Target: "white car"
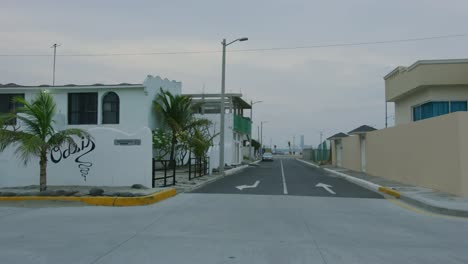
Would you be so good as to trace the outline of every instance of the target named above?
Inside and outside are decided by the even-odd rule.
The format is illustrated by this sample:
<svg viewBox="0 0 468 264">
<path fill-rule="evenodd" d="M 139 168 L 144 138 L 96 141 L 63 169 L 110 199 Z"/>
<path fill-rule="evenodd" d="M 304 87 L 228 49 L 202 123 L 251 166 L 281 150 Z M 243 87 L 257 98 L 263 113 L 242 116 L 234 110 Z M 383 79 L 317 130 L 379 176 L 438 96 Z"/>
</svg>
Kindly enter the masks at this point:
<svg viewBox="0 0 468 264">
<path fill-rule="evenodd" d="M 273 161 L 273 154 L 269 152 L 265 152 L 262 156 L 262 161 Z"/>
</svg>

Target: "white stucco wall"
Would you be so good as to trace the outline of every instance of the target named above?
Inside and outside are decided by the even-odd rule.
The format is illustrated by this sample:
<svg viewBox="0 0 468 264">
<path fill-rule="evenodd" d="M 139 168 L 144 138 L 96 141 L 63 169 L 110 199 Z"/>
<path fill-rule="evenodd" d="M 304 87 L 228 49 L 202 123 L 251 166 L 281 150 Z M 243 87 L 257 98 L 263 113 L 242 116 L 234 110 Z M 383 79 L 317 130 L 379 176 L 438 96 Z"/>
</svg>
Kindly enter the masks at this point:
<svg viewBox="0 0 468 264">
<path fill-rule="evenodd" d="M 131 135 L 113 128 L 96 127 L 88 130 L 93 137 L 91 142 L 87 140 L 76 140 L 79 150 L 66 145 L 48 154 L 47 180 L 49 185 L 81 185 L 104 186 L 129 186 L 133 184 L 142 184 L 151 188 L 152 166 L 152 142 L 151 131 L 148 127 L 139 129 Z M 10 147 L 0 154 L 0 187 L 15 186 L 39 185 L 39 164 L 38 159 L 33 159 L 25 166 L 14 154 L 14 147 Z M 127 146 L 114 144 L 114 139 L 136 139 L 141 140 L 141 145 Z"/>
<path fill-rule="evenodd" d="M 175 95 L 180 95 L 182 91 L 182 83 L 173 80 L 171 81 L 167 79 L 162 79 L 158 76 L 154 77 L 152 75 L 148 75 L 146 79 L 144 80 L 143 85 L 145 86 L 145 90 L 146 99 L 140 103 L 145 105 L 146 117 L 146 122 L 151 129 L 153 130 L 162 125 L 160 119 L 154 111 L 152 105 L 156 95 L 160 92 L 161 87 L 164 91 L 168 91 Z"/>
<path fill-rule="evenodd" d="M 410 94 L 406 95 L 400 99 L 395 102 L 395 125 L 405 124 L 412 122 L 412 107 L 429 101 L 454 101 L 461 100 L 468 101 L 468 86 L 430 86 L 432 87 L 421 88 Z"/>
<path fill-rule="evenodd" d="M 233 126 L 234 122 L 232 113 L 225 113 L 225 148 L 224 152 L 225 154 L 224 158 L 226 164 L 230 165 L 235 164 L 239 164 L 242 160 L 243 153 L 242 146 L 242 140 L 239 140 L 239 136 L 235 139 L 235 135 L 239 135 L 233 131 Z M 210 134 L 213 135 L 220 132 L 220 114 L 197 114 L 196 117 L 199 118 L 204 118 L 209 120 L 213 123 L 210 129 Z M 213 140 L 215 147 L 211 148 L 209 156 L 215 156 L 219 157 L 219 142 L 220 138 L 218 134 Z M 219 167 L 219 158 L 212 160 L 210 158 L 210 162 L 213 168 Z M 237 153 L 235 147 L 236 143 L 239 143 L 239 151 Z M 239 155 L 237 159 L 235 157 L 236 153 Z"/>
</svg>

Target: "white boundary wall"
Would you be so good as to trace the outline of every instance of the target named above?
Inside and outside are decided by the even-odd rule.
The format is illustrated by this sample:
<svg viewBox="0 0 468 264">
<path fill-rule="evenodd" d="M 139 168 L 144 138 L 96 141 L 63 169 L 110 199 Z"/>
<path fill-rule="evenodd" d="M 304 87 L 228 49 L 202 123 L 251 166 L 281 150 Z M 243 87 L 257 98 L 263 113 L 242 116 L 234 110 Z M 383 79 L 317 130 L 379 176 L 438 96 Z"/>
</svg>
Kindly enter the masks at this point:
<svg viewBox="0 0 468 264">
<path fill-rule="evenodd" d="M 76 150 L 73 146 L 69 147 L 68 144 L 48 154 L 47 185 L 82 185 L 105 186 L 129 186 L 133 184 L 141 184 L 151 188 L 152 166 L 152 143 L 151 130 L 146 127 L 132 134 L 128 134 L 114 128 L 95 127 L 88 130 L 93 137 L 92 141 L 84 140 L 77 140 L 76 142 L 80 151 Z M 14 154 L 14 148 L 10 147 L 0 154 L 0 187 L 39 185 L 39 164 L 38 159 L 32 159 L 26 167 Z M 115 145 L 114 140 L 120 140 L 125 139 L 140 140 L 141 145 Z"/>
</svg>

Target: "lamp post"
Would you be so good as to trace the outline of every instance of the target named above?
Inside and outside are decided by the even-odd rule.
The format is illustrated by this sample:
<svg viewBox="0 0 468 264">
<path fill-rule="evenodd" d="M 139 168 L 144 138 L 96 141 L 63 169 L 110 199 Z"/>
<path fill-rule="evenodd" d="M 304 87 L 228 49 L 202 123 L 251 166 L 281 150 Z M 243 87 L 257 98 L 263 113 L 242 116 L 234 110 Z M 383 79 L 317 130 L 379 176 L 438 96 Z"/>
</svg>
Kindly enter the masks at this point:
<svg viewBox="0 0 468 264">
<path fill-rule="evenodd" d="M 249 151 L 249 157 L 251 161 L 253 157 L 252 152 L 252 133 L 253 117 L 253 106 L 254 104 L 264 102 L 262 101 L 258 101 L 252 102 L 251 100 L 251 108 L 250 115 L 251 129 L 250 134 Z"/>
<path fill-rule="evenodd" d="M 226 47 L 232 44 L 237 41 L 246 41 L 249 39 L 245 37 L 243 38 L 239 38 L 228 43 L 227 43 L 225 38 L 221 43 L 223 47 L 222 58 L 222 64 L 221 97 L 221 103 L 220 112 L 221 116 L 220 127 L 220 151 L 219 162 L 220 166 L 219 167 L 219 171 L 221 175 L 224 175 L 224 163 L 225 165 L 224 158 L 224 147 L 225 134 L 224 136 L 225 130 L 225 101 L 224 103 L 225 96 L 224 98 L 225 92 L 225 75 L 226 53 Z"/>
<path fill-rule="evenodd" d="M 261 144 L 261 148 L 263 151 L 263 124 L 268 123 L 268 121 L 261 121 L 260 131 L 261 137 L 260 135 L 261 139 L 260 137 Z"/>
</svg>

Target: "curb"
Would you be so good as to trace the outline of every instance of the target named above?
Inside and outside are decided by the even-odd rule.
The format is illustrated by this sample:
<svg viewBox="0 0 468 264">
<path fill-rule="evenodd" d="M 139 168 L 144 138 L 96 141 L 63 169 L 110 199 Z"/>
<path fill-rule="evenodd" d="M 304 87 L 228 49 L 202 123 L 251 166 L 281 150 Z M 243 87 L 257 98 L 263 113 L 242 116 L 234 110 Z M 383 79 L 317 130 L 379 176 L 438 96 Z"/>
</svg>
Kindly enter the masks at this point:
<svg viewBox="0 0 468 264">
<path fill-rule="evenodd" d="M 330 169 L 326 168 L 322 168 L 319 166 L 315 164 L 302 160 L 296 159 L 299 161 L 317 168 L 320 168 L 326 171 L 334 174 L 346 180 L 362 187 L 370 190 L 376 192 L 382 192 L 400 199 L 401 194 L 398 192 L 392 189 L 364 180 L 343 173 Z"/>
<path fill-rule="evenodd" d="M 394 190 L 390 188 L 384 187 L 379 187 L 378 190 L 379 191 L 395 197 L 396 198 L 400 199 L 401 196 L 400 192 Z"/>
<path fill-rule="evenodd" d="M 234 174 L 243 170 L 244 170 L 244 169 L 249 167 L 249 165 L 253 164 L 257 164 L 261 162 L 261 160 L 256 160 L 258 161 L 254 161 L 248 164 L 239 166 L 239 167 L 234 168 L 227 171 L 225 171 L 224 176 L 228 176 Z"/>
<path fill-rule="evenodd" d="M 409 196 L 404 193 L 401 193 L 393 189 L 386 187 L 354 177 L 331 169 L 326 168 L 322 168 L 326 171 L 332 173 L 360 186 L 372 191 L 384 193 L 406 202 L 415 206 L 426 210 L 431 212 L 445 215 L 461 217 L 468 217 L 468 211 L 453 209 L 446 208 L 434 205 L 427 202 L 421 201 L 415 198 Z M 302 160 L 296 159 L 299 161 L 317 168 L 321 168 L 321 167 L 315 164 Z"/>
<path fill-rule="evenodd" d="M 445 208 L 433 205 L 405 195 L 403 194 L 400 199 L 408 203 L 413 205 L 424 209 L 431 212 L 441 214 L 458 217 L 468 217 L 468 211 L 453 209 Z"/>
<path fill-rule="evenodd" d="M 161 191 L 150 195 L 136 197 L 112 197 L 100 196 L 92 197 L 94 196 L 82 197 L 56 196 L 24 196 L 4 197 L 0 197 L 0 201 L 37 201 L 41 200 L 54 201 L 75 201 L 80 202 L 91 205 L 106 206 L 139 206 L 152 204 L 166 199 L 176 195 L 176 190 L 173 188 Z"/>
</svg>

